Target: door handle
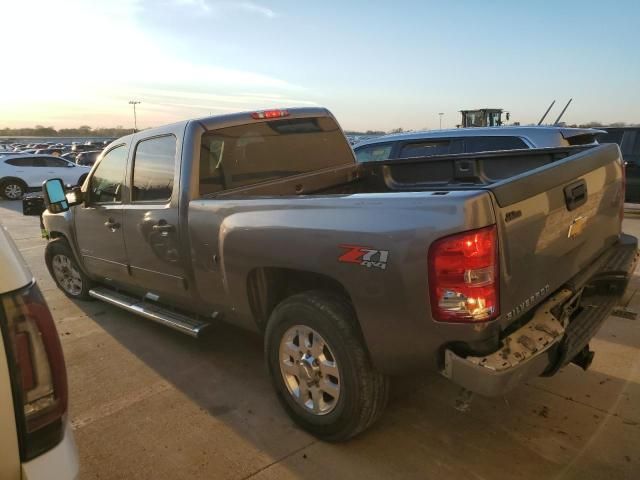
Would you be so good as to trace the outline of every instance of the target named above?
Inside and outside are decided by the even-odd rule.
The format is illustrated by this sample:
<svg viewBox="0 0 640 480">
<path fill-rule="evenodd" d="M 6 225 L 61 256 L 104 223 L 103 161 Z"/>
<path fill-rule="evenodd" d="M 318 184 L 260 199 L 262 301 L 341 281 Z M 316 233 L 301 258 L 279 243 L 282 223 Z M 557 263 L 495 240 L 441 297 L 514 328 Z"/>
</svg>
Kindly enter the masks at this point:
<svg viewBox="0 0 640 480">
<path fill-rule="evenodd" d="M 116 222 L 111 218 L 109 218 L 104 224 L 104 226 L 108 228 L 110 231 L 114 232 L 120 228 L 120 223 Z"/>
<path fill-rule="evenodd" d="M 153 225 L 152 229 L 157 232 L 164 234 L 175 231 L 175 226 L 166 223 L 162 223 L 162 221 L 157 224 Z"/>
<path fill-rule="evenodd" d="M 588 195 L 586 181 L 582 179 L 578 181 L 565 187 L 564 190 L 565 201 L 568 211 L 571 211 L 586 203 Z"/>
</svg>

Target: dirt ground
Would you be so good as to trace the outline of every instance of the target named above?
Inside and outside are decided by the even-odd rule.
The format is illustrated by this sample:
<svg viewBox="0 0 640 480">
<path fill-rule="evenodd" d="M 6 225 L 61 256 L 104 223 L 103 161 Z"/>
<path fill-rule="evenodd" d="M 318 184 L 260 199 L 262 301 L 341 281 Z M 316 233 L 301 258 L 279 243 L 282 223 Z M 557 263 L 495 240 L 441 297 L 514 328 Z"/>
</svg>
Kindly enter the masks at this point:
<svg viewBox="0 0 640 480">
<path fill-rule="evenodd" d="M 488 399 L 476 397 L 466 414 L 453 409 L 459 389 L 434 373 L 394 380 L 390 403 L 385 415 L 371 430 L 346 444 L 326 444 L 296 428 L 278 405 L 263 362 L 261 338 L 224 324 L 215 325 L 213 335 L 199 341 L 99 302 L 73 303 L 56 289 L 45 268 L 37 218 L 21 216 L 19 202 L 0 202 L 0 218 L 22 251 L 53 312 L 64 346 L 70 385 L 70 416 L 80 454 L 82 479 L 279 479 L 286 478 L 329 479 L 357 478 L 376 479 L 406 478 L 461 479 L 640 479 L 640 314 L 637 318 L 610 317 L 591 344 L 597 355 L 589 372 L 570 365 L 553 378 L 538 378 L 502 398 Z M 627 309 L 640 313 L 640 277 L 636 274 L 627 301 Z M 625 221 L 625 230 L 640 237 L 640 215 L 630 214 Z"/>
</svg>

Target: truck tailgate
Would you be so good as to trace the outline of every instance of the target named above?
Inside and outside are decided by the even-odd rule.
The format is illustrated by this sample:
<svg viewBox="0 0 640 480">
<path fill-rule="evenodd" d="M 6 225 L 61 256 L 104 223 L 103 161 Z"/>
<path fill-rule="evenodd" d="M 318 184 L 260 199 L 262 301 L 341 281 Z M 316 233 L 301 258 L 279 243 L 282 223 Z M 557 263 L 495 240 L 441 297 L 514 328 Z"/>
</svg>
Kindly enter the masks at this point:
<svg viewBox="0 0 640 480">
<path fill-rule="evenodd" d="M 497 183 L 489 187 L 495 197 L 500 246 L 501 290 L 501 322 L 504 327 L 517 319 L 591 264 L 604 250 L 619 238 L 621 223 L 621 207 L 624 195 L 624 187 L 620 151 L 616 145 L 603 145 L 570 156 L 564 159 Z"/>
</svg>

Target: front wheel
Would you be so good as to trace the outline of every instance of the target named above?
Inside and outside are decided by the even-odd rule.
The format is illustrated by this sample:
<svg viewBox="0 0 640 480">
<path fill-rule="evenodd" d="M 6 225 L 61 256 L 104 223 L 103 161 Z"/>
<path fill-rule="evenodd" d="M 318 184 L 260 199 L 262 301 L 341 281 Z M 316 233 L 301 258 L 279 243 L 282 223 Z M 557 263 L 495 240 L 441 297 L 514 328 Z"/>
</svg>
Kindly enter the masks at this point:
<svg viewBox="0 0 640 480">
<path fill-rule="evenodd" d="M 47 267 L 57 286 L 69 297 L 73 299 L 87 300 L 90 299 L 89 292 L 92 286 L 92 282 L 82 271 L 79 267 L 71 250 L 65 239 L 59 238 L 48 243 L 45 252 L 45 259 Z"/>
<path fill-rule="evenodd" d="M 0 185 L 0 191 L 5 198 L 9 200 L 19 200 L 23 197 L 27 190 L 26 184 L 20 180 L 17 179 L 3 180 Z"/>
<path fill-rule="evenodd" d="M 386 406 L 388 395 L 388 378 L 373 369 L 356 322 L 354 311 L 349 302 L 337 295 L 320 291 L 311 291 L 289 297 L 275 308 L 268 322 L 265 338 L 265 352 L 273 384 L 284 408 L 296 423 L 317 437 L 329 441 L 341 441 L 349 439 L 366 429 L 376 421 Z"/>
</svg>

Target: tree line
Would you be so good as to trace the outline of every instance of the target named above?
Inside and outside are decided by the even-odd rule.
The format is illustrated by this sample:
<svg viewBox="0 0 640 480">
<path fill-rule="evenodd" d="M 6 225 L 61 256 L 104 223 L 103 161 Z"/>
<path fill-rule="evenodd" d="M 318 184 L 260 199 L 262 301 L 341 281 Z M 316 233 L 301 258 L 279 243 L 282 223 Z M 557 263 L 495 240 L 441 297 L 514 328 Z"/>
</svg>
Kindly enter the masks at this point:
<svg viewBox="0 0 640 480">
<path fill-rule="evenodd" d="M 32 128 L 0 128 L 0 136 L 22 136 L 45 137 L 119 137 L 133 133 L 133 128 L 126 128 L 119 126 L 109 128 L 103 127 L 94 128 L 85 125 L 75 128 L 68 128 L 56 129 L 51 126 L 46 127 L 41 125 L 37 125 Z"/>
<path fill-rule="evenodd" d="M 132 133 L 133 129 L 120 126 L 112 127 L 101 127 L 95 128 L 85 125 L 75 128 L 70 128 L 56 129 L 51 126 L 46 127 L 41 125 L 37 125 L 32 128 L 0 128 L 0 136 L 4 137 L 21 136 L 46 137 L 120 137 Z M 640 126 L 640 124 L 633 124 L 622 122 L 615 122 L 608 125 L 597 121 L 593 121 L 583 124 L 563 124 L 563 126 L 572 127 L 592 128 L 603 127 L 625 127 Z M 387 132 L 379 130 L 355 131 L 344 131 L 348 135 L 383 135 L 389 133 L 400 133 L 412 130 L 405 130 L 400 127 L 391 130 Z"/>
</svg>

